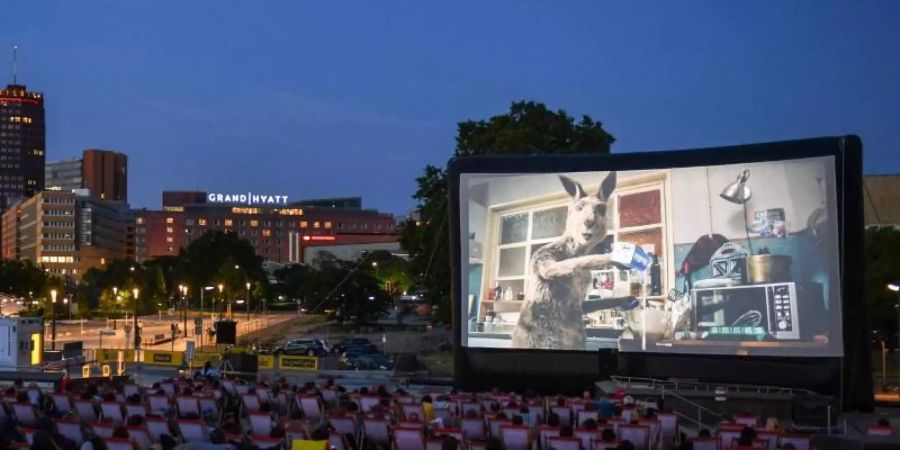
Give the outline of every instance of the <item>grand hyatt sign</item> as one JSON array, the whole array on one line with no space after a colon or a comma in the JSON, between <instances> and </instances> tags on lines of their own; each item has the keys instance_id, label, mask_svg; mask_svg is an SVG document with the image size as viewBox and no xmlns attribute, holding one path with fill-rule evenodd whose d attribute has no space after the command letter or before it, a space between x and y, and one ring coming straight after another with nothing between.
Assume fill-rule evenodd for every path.
<instances>
[{"instance_id":1,"label":"grand hyatt sign","mask_svg":"<svg viewBox=\"0 0 900 450\"><path fill-rule=\"evenodd\" d=\"M288 196L284 195L277 195L257 194L250 192L237 194L207 193L207 202L212 203L236 204L257 205L287 205Z\"/></svg>"}]
</instances>

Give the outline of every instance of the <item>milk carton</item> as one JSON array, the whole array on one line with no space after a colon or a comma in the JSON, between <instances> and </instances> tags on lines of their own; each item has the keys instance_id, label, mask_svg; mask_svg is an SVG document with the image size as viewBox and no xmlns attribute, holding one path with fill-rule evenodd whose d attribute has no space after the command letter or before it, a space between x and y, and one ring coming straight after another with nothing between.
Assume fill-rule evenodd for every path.
<instances>
[{"instance_id":1,"label":"milk carton","mask_svg":"<svg viewBox=\"0 0 900 450\"><path fill-rule=\"evenodd\" d=\"M641 246L626 242L615 242L612 246L611 258L612 262L625 268L641 271L646 270L652 262L649 256Z\"/></svg>"}]
</instances>

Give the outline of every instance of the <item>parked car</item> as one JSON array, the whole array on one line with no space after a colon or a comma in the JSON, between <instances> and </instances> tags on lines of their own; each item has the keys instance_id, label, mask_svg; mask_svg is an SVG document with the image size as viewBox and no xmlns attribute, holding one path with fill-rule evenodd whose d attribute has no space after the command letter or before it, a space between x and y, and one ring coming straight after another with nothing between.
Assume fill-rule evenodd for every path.
<instances>
[{"instance_id":1,"label":"parked car","mask_svg":"<svg viewBox=\"0 0 900 450\"><path fill-rule=\"evenodd\" d=\"M353 338L347 338L343 339L336 344L332 348L333 353L343 353L348 347L359 346L363 346L372 345L370 340L366 338L360 338L357 337Z\"/></svg>"},{"instance_id":2,"label":"parked car","mask_svg":"<svg viewBox=\"0 0 900 450\"><path fill-rule=\"evenodd\" d=\"M367 355L361 355L354 360L355 367L354 368L362 370L393 370L393 362L383 354L369 354Z\"/></svg>"},{"instance_id":3,"label":"parked car","mask_svg":"<svg viewBox=\"0 0 900 450\"><path fill-rule=\"evenodd\" d=\"M323 356L328 354L328 347L324 340L312 338L302 338L289 341L275 349L274 353L276 356L281 354L290 355Z\"/></svg>"},{"instance_id":4,"label":"parked car","mask_svg":"<svg viewBox=\"0 0 900 450\"><path fill-rule=\"evenodd\" d=\"M365 356L377 354L377 349L371 344L368 346L359 346L347 348L341 355L339 361L340 367L347 369L356 369L356 359L362 356Z\"/></svg>"}]
</instances>

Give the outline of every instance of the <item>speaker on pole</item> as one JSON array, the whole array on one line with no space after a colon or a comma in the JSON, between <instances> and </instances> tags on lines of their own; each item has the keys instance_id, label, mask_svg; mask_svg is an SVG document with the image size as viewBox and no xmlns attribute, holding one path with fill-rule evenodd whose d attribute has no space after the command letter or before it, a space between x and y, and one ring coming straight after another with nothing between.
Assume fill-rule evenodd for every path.
<instances>
[{"instance_id":1,"label":"speaker on pole","mask_svg":"<svg viewBox=\"0 0 900 450\"><path fill-rule=\"evenodd\" d=\"M236 322L225 320L224 320L215 323L216 344L235 345L236 343Z\"/></svg>"}]
</instances>

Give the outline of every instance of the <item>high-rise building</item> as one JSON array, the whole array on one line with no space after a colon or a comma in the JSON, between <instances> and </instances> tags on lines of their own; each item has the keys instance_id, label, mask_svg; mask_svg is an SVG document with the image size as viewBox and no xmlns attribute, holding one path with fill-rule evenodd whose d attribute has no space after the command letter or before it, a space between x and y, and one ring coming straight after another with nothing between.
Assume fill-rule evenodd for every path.
<instances>
[{"instance_id":1,"label":"high-rise building","mask_svg":"<svg viewBox=\"0 0 900 450\"><path fill-rule=\"evenodd\" d=\"M127 156L122 153L106 150L88 149L83 152L82 158L47 163L45 172L47 189L52 190L71 191L75 189L88 189L93 197L102 200L127 203Z\"/></svg>"},{"instance_id":2,"label":"high-rise building","mask_svg":"<svg viewBox=\"0 0 900 450\"><path fill-rule=\"evenodd\" d=\"M102 200L127 203L127 158L125 154L113 151L92 149L88 149L83 152L83 187L90 190L92 196Z\"/></svg>"},{"instance_id":3,"label":"high-rise building","mask_svg":"<svg viewBox=\"0 0 900 450\"><path fill-rule=\"evenodd\" d=\"M47 190L70 192L76 189L81 189L84 187L83 168L83 159L70 159L57 161L47 162L45 166L45 185Z\"/></svg>"},{"instance_id":4,"label":"high-rise building","mask_svg":"<svg viewBox=\"0 0 900 450\"><path fill-rule=\"evenodd\" d=\"M21 199L30 197L44 189L45 136L44 105L43 94L27 90L26 85L10 84L0 92L0 208L3 209Z\"/></svg>"}]
</instances>

